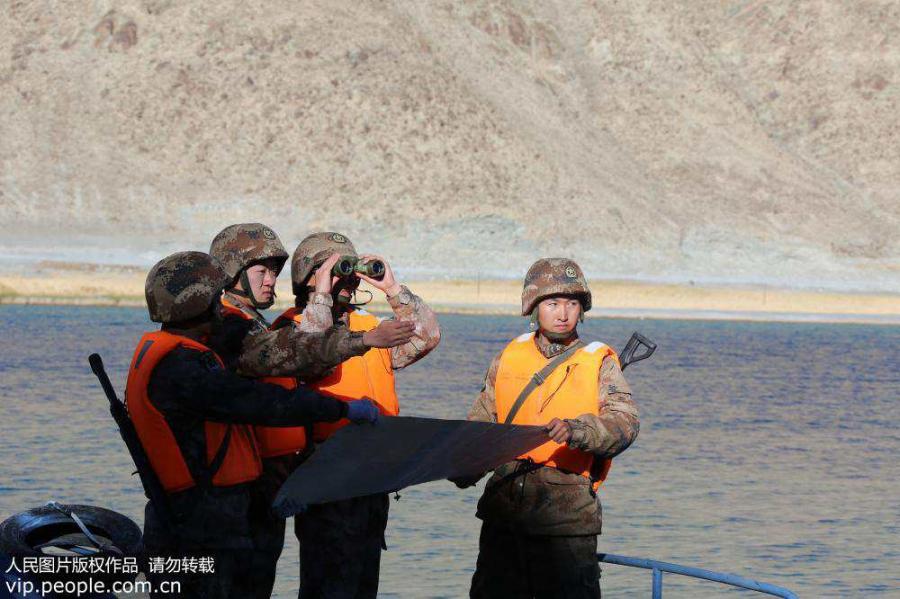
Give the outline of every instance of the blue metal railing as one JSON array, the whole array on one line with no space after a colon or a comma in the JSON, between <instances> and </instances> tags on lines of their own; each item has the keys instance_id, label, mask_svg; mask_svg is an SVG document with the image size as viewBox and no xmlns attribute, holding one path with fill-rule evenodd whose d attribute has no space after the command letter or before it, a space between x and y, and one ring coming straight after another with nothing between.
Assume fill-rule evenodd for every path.
<instances>
[{"instance_id":1,"label":"blue metal railing","mask_svg":"<svg viewBox=\"0 0 900 599\"><path fill-rule=\"evenodd\" d=\"M799 599L792 591L773 585L759 582L731 574L715 572L707 570L648 559L600 553L598 557L600 562L652 570L652 599L662 599L663 572L668 572L685 576L703 579L759 592L787 599Z\"/></svg>"}]
</instances>

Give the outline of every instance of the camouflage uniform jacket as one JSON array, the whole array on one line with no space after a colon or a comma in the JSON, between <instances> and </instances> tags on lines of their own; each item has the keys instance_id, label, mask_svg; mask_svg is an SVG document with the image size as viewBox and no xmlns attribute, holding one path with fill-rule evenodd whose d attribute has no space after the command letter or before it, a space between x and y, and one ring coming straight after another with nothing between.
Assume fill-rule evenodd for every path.
<instances>
[{"instance_id":1,"label":"camouflage uniform jacket","mask_svg":"<svg viewBox=\"0 0 900 599\"><path fill-rule=\"evenodd\" d=\"M440 340L440 327L434 311L418 296L414 294L405 286L401 284L401 291L395 295L387 298L397 320L413 322L416 326L412 337L407 343L390 349L393 369L401 369L417 361L426 355L437 346ZM323 330L332 325L330 311L328 320L318 316L315 326L315 330ZM346 328L349 319L345 313L337 324L337 328ZM312 304L312 294L303 315L305 323L307 317L307 311Z\"/></svg>"},{"instance_id":2,"label":"camouflage uniform jacket","mask_svg":"<svg viewBox=\"0 0 900 599\"><path fill-rule=\"evenodd\" d=\"M544 535L600 534L602 516L599 503L586 477L549 467L529 468L525 462L514 461L498 467L488 482L478 508L478 517L505 525L528 534ZM567 444L571 448L592 453L599 458L612 458L626 449L636 439L639 429L638 410L631 396L630 388L615 360L604 360L599 375L598 400L599 414L572 415L567 421L572 427L572 438ZM485 378L483 388L468 415L469 420L496 422L495 382L502 352L493 359ZM543 355L549 359L563 351L567 346L551 342L538 333L535 342Z\"/></svg>"},{"instance_id":3,"label":"camouflage uniform jacket","mask_svg":"<svg viewBox=\"0 0 900 599\"><path fill-rule=\"evenodd\" d=\"M294 376L308 378L319 378L342 361L363 354L369 349L362 340L363 334L352 332L340 327L327 327L314 330L314 326L290 325L271 331L264 316L232 294L226 292L224 296L228 302L242 311L249 319L227 314L220 329L210 340L210 347L218 353L228 368L244 376L255 378L265 376ZM313 312L309 322L322 321L321 311L330 312L328 307L318 304L311 304L308 308Z\"/></svg>"}]
</instances>

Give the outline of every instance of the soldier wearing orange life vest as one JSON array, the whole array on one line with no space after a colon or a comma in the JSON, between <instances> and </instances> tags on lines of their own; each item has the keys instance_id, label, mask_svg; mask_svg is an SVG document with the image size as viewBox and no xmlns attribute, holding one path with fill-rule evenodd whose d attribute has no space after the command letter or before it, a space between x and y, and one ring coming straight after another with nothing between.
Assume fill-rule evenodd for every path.
<instances>
[{"instance_id":1,"label":"soldier wearing orange life vest","mask_svg":"<svg viewBox=\"0 0 900 599\"><path fill-rule=\"evenodd\" d=\"M639 428L638 412L613 350L601 342L584 343L578 338L577 325L591 306L591 294L579 265L569 259L539 259L527 272L522 297L522 315L531 317L533 332L515 338L495 357L488 370L481 393L470 411L469 420L545 425L550 441L496 470L487 483L476 513L483 520L479 555L470 593L472 598L600 597L597 537L601 531L601 510L596 490L609 472L611 459L626 449L636 438ZM545 367L553 369L540 384L529 383ZM476 483L479 477L453 481L462 488Z\"/></svg>"},{"instance_id":2,"label":"soldier wearing orange life vest","mask_svg":"<svg viewBox=\"0 0 900 599\"><path fill-rule=\"evenodd\" d=\"M201 252L183 252L165 258L152 268L146 281L146 297L151 320L162 324L160 331L146 333L139 342L130 366L126 392L126 404L140 441L166 494L165 507L148 503L145 511L144 544L150 556L210 556L216 560L214 574L184 573L173 576L182 583L180 597L226 597L249 596L254 587L254 571L244 556L253 546L250 516L251 488L261 471L259 452L251 425L295 426L346 418L373 421L378 414L371 402L345 403L302 388L292 391L247 380L223 368L221 358L208 347L208 338L221 322L219 297L228 279L218 261ZM152 572L150 578L157 584L173 575Z\"/></svg>"},{"instance_id":3,"label":"soldier wearing orange life vest","mask_svg":"<svg viewBox=\"0 0 900 599\"><path fill-rule=\"evenodd\" d=\"M275 298L275 282L288 256L276 234L268 227L257 222L227 226L214 238L209 253L221 262L229 279L223 297L226 318L220 331L211 341L220 352L228 368L248 377L279 376L319 377L344 360L364 353L372 347L407 341L408 336L399 335L388 324L367 335L335 327L283 327L276 331L269 331L269 324L260 311L271 307ZM320 310L327 318L328 310Z\"/></svg>"},{"instance_id":4,"label":"soldier wearing orange life vest","mask_svg":"<svg viewBox=\"0 0 900 599\"><path fill-rule=\"evenodd\" d=\"M377 255L357 255L354 245L342 234L331 232L311 234L301 242L291 258L291 275L297 308L285 312L274 324L274 328L294 322L305 322L306 316L297 313L327 294L336 326L354 331L368 331L379 325L378 318L352 305L351 301L361 280L384 292L394 313L394 322L412 325L414 331L409 341L391 348L372 349L362 356L352 358L342 363L332 372L317 380L305 381L308 386L328 395L351 398L370 397L383 415L397 415L400 409L394 385L394 371L414 363L432 350L440 341L440 329L435 314L423 300L398 283L389 265ZM301 599L338 597L361 598L375 597L377 593L381 553L388 514L388 496L380 494L309 507L307 511L295 517L295 531L300 541ZM365 264L378 260L384 265L383 277L375 279L359 272L341 278L330 275L335 256L351 257ZM325 442L344 421L331 424L316 424L313 434L316 443ZM264 445L282 443L277 437L290 429L266 432L258 427L257 432Z\"/></svg>"},{"instance_id":5,"label":"soldier wearing orange life vest","mask_svg":"<svg viewBox=\"0 0 900 599\"><path fill-rule=\"evenodd\" d=\"M240 374L293 389L300 378L319 378L344 360L365 354L373 347L388 347L407 342L413 329L400 323L387 323L371 330L349 330L332 326L329 293L320 293L304 312L308 322L273 329L260 311L271 307L275 298L275 283L288 255L274 231L261 223L245 223L227 226L211 241L210 254L222 263L229 280L222 298L224 317L219 333L211 338L211 344L223 358L226 366ZM271 512L271 504L278 489L292 469L305 457L308 446L304 428L261 429L263 436L257 436L262 462L262 473L255 485L252 525L256 548L247 558L253 560L256 573L255 597L270 597L275 578L275 570L284 542L284 520ZM273 446L269 438L279 439L282 443Z\"/></svg>"}]
</instances>

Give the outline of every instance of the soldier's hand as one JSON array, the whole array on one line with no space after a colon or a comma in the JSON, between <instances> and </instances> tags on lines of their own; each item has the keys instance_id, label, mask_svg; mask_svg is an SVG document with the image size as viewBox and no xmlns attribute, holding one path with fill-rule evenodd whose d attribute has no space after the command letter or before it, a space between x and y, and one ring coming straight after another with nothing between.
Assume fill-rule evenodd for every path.
<instances>
[{"instance_id":1,"label":"soldier's hand","mask_svg":"<svg viewBox=\"0 0 900 599\"><path fill-rule=\"evenodd\" d=\"M384 320L375 328L364 333L363 337L363 341L368 347L385 348L389 348L401 345L408 342L412 338L415 328L415 324L407 321Z\"/></svg>"},{"instance_id":2,"label":"soldier's hand","mask_svg":"<svg viewBox=\"0 0 900 599\"><path fill-rule=\"evenodd\" d=\"M374 423L378 420L379 413L378 409L370 399L361 399L347 402L347 418L355 423Z\"/></svg>"},{"instance_id":3,"label":"soldier's hand","mask_svg":"<svg viewBox=\"0 0 900 599\"><path fill-rule=\"evenodd\" d=\"M396 295L401 291L400 286L397 282L390 266L382 257L372 254L359 255L360 262L365 263L377 260L383 263L385 271L382 279L374 279L368 276L358 272L356 274L359 278L385 293L388 297Z\"/></svg>"},{"instance_id":4,"label":"soldier's hand","mask_svg":"<svg viewBox=\"0 0 900 599\"><path fill-rule=\"evenodd\" d=\"M571 425L567 422L558 418L555 418L545 425L544 430L553 441L562 444L567 443L572 437L572 433L573 433Z\"/></svg>"},{"instance_id":5,"label":"soldier's hand","mask_svg":"<svg viewBox=\"0 0 900 599\"><path fill-rule=\"evenodd\" d=\"M331 274L331 270L340 258L341 254L337 253L333 253L324 263L315 270L315 279L316 283L315 288L316 292L331 294L334 285L340 278Z\"/></svg>"}]
</instances>

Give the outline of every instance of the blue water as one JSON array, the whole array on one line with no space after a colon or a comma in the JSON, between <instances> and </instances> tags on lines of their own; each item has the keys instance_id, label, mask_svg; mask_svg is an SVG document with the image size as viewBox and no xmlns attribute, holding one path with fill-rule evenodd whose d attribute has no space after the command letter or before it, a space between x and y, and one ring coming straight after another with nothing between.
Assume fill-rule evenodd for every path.
<instances>
[{"instance_id":1,"label":"blue water","mask_svg":"<svg viewBox=\"0 0 900 599\"><path fill-rule=\"evenodd\" d=\"M658 354L626 371L641 411L642 429L636 444L616 460L611 476L601 492L605 512L601 551L649 557L737 573L790 588L807 597L900 597L900 327L882 326L596 319L582 325L582 337L621 347L634 329L658 342ZM86 359L89 352L100 351L121 394L129 358L141 332L151 326L142 309L0 306L0 453L0 518L49 500L103 505L142 521L143 494ZM438 482L405 490L393 505L380 586L385 597L465 597L477 552L478 523L473 514L483 484L463 492L448 483ZM525 320L511 317L443 315L443 342L432 355L397 376L403 414L462 419L477 394L490 359L510 338L524 331ZM602 583L605 597L649 596L650 573L605 565ZM727 592L721 586L666 576L666 597L715 597ZM278 597L295 597L297 581L297 543L291 538L279 565Z\"/></svg>"}]
</instances>

